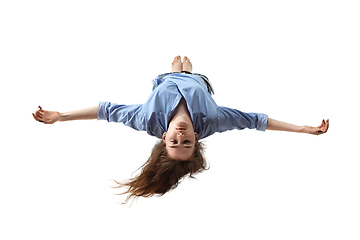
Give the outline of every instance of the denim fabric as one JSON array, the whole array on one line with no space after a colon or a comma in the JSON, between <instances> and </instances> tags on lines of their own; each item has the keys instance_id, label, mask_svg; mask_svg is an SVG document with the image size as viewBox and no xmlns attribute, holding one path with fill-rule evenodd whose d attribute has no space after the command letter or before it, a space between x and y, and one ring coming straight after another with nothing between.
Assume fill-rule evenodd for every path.
<instances>
[{"instance_id":1,"label":"denim fabric","mask_svg":"<svg viewBox=\"0 0 360 240\"><path fill-rule=\"evenodd\" d=\"M266 131L268 117L266 114L254 113L245 113L238 110L225 107L221 107L216 104L208 90L208 86L201 76L193 74L177 73L172 73L162 77L157 77L154 81L154 89L151 93L148 99L144 104L123 105L107 102L99 102L98 120L106 120L110 122L121 122L125 125L140 131L146 131L149 135L161 138L162 134L166 131L173 112L183 97L186 101L195 132L199 134L199 139L205 138L217 132L222 132L235 129L241 130L245 128L256 129L262 131Z\"/></svg>"},{"instance_id":2,"label":"denim fabric","mask_svg":"<svg viewBox=\"0 0 360 240\"><path fill-rule=\"evenodd\" d=\"M182 73L189 74L193 74L201 77L205 84L206 84L208 92L212 95L214 94L214 91L212 86L210 82L206 76L201 74L196 73L192 73L185 71L180 72ZM160 75L156 78L152 80L153 86L153 90L157 87L163 82L163 78L168 75L173 74L177 73L176 72L173 72L169 73L165 73Z\"/></svg>"}]
</instances>

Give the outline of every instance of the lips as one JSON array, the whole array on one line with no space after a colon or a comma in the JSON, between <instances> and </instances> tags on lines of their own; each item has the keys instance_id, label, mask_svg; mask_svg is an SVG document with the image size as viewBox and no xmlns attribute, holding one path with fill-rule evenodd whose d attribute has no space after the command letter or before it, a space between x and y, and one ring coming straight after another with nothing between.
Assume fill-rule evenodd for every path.
<instances>
[{"instance_id":1,"label":"lips","mask_svg":"<svg viewBox=\"0 0 360 240\"><path fill-rule=\"evenodd\" d=\"M176 130L181 131L186 131L188 129L180 127L178 128L176 128Z\"/></svg>"}]
</instances>

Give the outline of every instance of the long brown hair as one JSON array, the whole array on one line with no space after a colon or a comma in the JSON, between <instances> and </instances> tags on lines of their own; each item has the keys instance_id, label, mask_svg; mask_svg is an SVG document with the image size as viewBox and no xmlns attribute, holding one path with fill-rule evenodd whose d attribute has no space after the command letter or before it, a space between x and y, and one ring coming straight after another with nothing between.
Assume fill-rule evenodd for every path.
<instances>
[{"instance_id":1,"label":"long brown hair","mask_svg":"<svg viewBox=\"0 0 360 240\"><path fill-rule=\"evenodd\" d=\"M192 156L189 160L185 161L170 159L167 155L166 146L163 141L159 141L155 145L149 158L138 170L141 169L141 173L135 177L124 182L118 182L114 180L117 185L113 188L120 188L124 187L128 189L124 192L117 195L129 194L123 204L125 204L132 198L136 199L140 197L150 197L156 195L162 196L167 192L176 188L184 177L189 174L189 177L194 178L193 175L197 173L209 169L206 161L203 156L204 146L200 141L195 144L194 152Z\"/></svg>"}]
</instances>

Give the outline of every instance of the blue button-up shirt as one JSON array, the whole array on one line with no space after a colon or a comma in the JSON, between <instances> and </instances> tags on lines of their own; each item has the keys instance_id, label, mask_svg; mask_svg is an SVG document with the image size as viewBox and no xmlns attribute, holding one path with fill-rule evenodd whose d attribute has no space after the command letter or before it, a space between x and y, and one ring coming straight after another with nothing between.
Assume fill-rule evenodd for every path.
<instances>
[{"instance_id":1,"label":"blue button-up shirt","mask_svg":"<svg viewBox=\"0 0 360 240\"><path fill-rule=\"evenodd\" d=\"M250 113L245 113L238 110L225 107L221 107L217 105L207 90L207 87L203 79L197 75L181 73L174 73L153 81L157 86L152 92L147 100L144 104L123 105L107 102L99 102L98 120L106 120L110 122L121 122L125 125L140 131L146 131L149 135L161 138L163 133L167 131L167 128L173 112L183 96L186 101L187 105L193 125L194 131L198 133L199 139L205 138L217 132L222 132L235 129L241 130L245 128L256 129L262 131L266 130L268 117L266 114Z\"/></svg>"}]
</instances>

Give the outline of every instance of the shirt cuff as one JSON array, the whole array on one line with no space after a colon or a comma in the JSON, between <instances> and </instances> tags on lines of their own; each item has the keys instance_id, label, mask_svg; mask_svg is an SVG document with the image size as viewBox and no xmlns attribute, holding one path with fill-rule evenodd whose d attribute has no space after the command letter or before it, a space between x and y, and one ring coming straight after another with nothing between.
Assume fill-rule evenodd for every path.
<instances>
[{"instance_id":1,"label":"shirt cuff","mask_svg":"<svg viewBox=\"0 0 360 240\"><path fill-rule=\"evenodd\" d=\"M107 108L107 106L111 103L109 102L101 102L99 103L98 114L98 118L96 119L101 120L108 120L108 116L106 108Z\"/></svg>"},{"instance_id":2,"label":"shirt cuff","mask_svg":"<svg viewBox=\"0 0 360 240\"><path fill-rule=\"evenodd\" d=\"M259 131L265 131L267 129L268 115L264 114L258 114L258 120L256 129Z\"/></svg>"}]
</instances>

